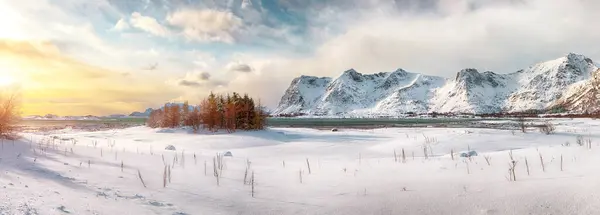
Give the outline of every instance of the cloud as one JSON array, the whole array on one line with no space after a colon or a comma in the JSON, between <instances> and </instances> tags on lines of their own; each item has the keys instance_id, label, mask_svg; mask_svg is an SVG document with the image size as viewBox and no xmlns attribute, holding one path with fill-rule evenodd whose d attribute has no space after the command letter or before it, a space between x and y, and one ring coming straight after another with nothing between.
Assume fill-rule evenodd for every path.
<instances>
[{"instance_id":1,"label":"cloud","mask_svg":"<svg viewBox=\"0 0 600 215\"><path fill-rule=\"evenodd\" d=\"M242 26L242 20L231 12L206 9L195 10L189 9L183 9L171 14L167 17L167 22L172 25L181 28L185 37L193 41L208 42L217 42L232 43L236 40L232 33Z\"/></svg>"},{"instance_id":2,"label":"cloud","mask_svg":"<svg viewBox=\"0 0 600 215\"><path fill-rule=\"evenodd\" d=\"M135 12L131 14L130 21L131 25L134 27L152 34L158 36L162 37L166 37L171 34L170 33L169 29L168 29L159 23L155 18L147 16L144 16L138 12Z\"/></svg>"},{"instance_id":3,"label":"cloud","mask_svg":"<svg viewBox=\"0 0 600 215\"><path fill-rule=\"evenodd\" d=\"M125 19L119 19L113 28L113 30L120 31L126 30L130 28L130 26Z\"/></svg>"},{"instance_id":4,"label":"cloud","mask_svg":"<svg viewBox=\"0 0 600 215\"><path fill-rule=\"evenodd\" d=\"M200 80L209 80L211 76L210 74L206 72L202 72L201 74L200 72Z\"/></svg>"},{"instance_id":5,"label":"cloud","mask_svg":"<svg viewBox=\"0 0 600 215\"><path fill-rule=\"evenodd\" d=\"M185 87L206 88L210 88L223 87L227 86L227 82L218 80L211 80L211 76L210 73L206 72L188 72L183 78L175 80L176 85Z\"/></svg>"},{"instance_id":6,"label":"cloud","mask_svg":"<svg viewBox=\"0 0 600 215\"><path fill-rule=\"evenodd\" d=\"M202 83L198 81L193 81L182 79L183 80L179 80L178 85L188 87L198 87L202 86Z\"/></svg>"},{"instance_id":7,"label":"cloud","mask_svg":"<svg viewBox=\"0 0 600 215\"><path fill-rule=\"evenodd\" d=\"M153 63L155 64L148 65L148 66L143 68L143 70L145 70L152 71L157 69L158 67L158 63Z\"/></svg>"},{"instance_id":8,"label":"cloud","mask_svg":"<svg viewBox=\"0 0 600 215\"><path fill-rule=\"evenodd\" d=\"M236 62L230 62L226 67L228 71L233 72L241 72L248 73L253 71L253 68L247 64Z\"/></svg>"}]
</instances>

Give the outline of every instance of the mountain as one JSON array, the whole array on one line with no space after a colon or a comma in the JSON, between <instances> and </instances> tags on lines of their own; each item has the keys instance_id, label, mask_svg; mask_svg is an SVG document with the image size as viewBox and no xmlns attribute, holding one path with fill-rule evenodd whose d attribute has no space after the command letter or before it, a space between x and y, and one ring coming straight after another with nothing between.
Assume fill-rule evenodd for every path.
<instances>
[{"instance_id":1,"label":"mountain","mask_svg":"<svg viewBox=\"0 0 600 215\"><path fill-rule=\"evenodd\" d=\"M160 108L156 109L151 108L147 108L144 112L134 112L128 115L131 117L139 117L144 118L149 117L152 111L157 110L164 110L164 107L166 106L161 106ZM169 107L171 106L175 106L177 105L181 107L179 108L183 108L184 104L182 103L166 103L165 105ZM189 110L192 111L197 106L191 105L189 105Z\"/></svg>"},{"instance_id":2,"label":"mountain","mask_svg":"<svg viewBox=\"0 0 600 215\"><path fill-rule=\"evenodd\" d=\"M600 82L598 67L592 60L582 55L571 53L563 57L531 66L513 73L499 74L489 71L483 72L470 68L459 71L453 79L408 72L402 69L391 72L371 74L362 74L352 69L346 71L336 78L304 76L294 79L282 98L277 108L273 111L273 115L288 114L331 115L397 115L409 112L422 113L430 112L451 113L480 113L519 112L533 110L547 110L559 108L565 111L594 111L600 106L594 106L597 97L590 96L591 92L596 92Z\"/></svg>"},{"instance_id":3,"label":"mountain","mask_svg":"<svg viewBox=\"0 0 600 215\"><path fill-rule=\"evenodd\" d=\"M131 117L149 117L151 113L154 109L150 108L147 109L143 112L134 112L128 115Z\"/></svg>"}]
</instances>

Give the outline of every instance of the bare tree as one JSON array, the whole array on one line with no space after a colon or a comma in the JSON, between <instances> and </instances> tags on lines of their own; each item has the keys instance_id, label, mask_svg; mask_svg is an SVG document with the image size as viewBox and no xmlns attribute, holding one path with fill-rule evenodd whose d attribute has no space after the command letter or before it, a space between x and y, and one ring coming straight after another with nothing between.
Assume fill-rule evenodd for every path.
<instances>
[{"instance_id":1,"label":"bare tree","mask_svg":"<svg viewBox=\"0 0 600 215\"><path fill-rule=\"evenodd\" d=\"M523 133L526 133L526 127L527 127L525 118L521 117L520 116L517 120L517 124L518 122L519 127Z\"/></svg>"},{"instance_id":2,"label":"bare tree","mask_svg":"<svg viewBox=\"0 0 600 215\"><path fill-rule=\"evenodd\" d=\"M0 92L0 138L5 139L12 139L15 137L16 127L20 119L19 112L19 102L17 93L10 91L6 91L4 92Z\"/></svg>"}]
</instances>

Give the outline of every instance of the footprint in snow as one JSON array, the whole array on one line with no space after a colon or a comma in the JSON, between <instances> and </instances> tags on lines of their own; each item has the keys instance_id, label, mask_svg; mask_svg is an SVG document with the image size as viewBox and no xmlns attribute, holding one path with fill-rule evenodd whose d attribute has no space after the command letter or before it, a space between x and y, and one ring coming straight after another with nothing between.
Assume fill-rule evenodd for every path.
<instances>
[{"instance_id":1,"label":"footprint in snow","mask_svg":"<svg viewBox=\"0 0 600 215\"><path fill-rule=\"evenodd\" d=\"M147 203L153 206L159 207L163 207L166 205L160 202L154 201L150 201Z\"/></svg>"},{"instance_id":2,"label":"footprint in snow","mask_svg":"<svg viewBox=\"0 0 600 215\"><path fill-rule=\"evenodd\" d=\"M484 214L488 215L491 214L498 214L498 210L492 209L486 209L488 210L483 210L481 211L483 215Z\"/></svg>"},{"instance_id":3,"label":"footprint in snow","mask_svg":"<svg viewBox=\"0 0 600 215\"><path fill-rule=\"evenodd\" d=\"M108 196L109 195L104 192L97 192L96 198L97 197L101 197L99 196L106 198L110 197Z\"/></svg>"},{"instance_id":4,"label":"footprint in snow","mask_svg":"<svg viewBox=\"0 0 600 215\"><path fill-rule=\"evenodd\" d=\"M57 208L58 210L64 213L70 214L71 212L66 209L66 207L61 205L61 206Z\"/></svg>"},{"instance_id":5,"label":"footprint in snow","mask_svg":"<svg viewBox=\"0 0 600 215\"><path fill-rule=\"evenodd\" d=\"M170 207L174 205L169 203L165 204L157 201L152 201L154 200L150 201L147 203L153 206L159 207L163 207L168 206Z\"/></svg>"}]
</instances>

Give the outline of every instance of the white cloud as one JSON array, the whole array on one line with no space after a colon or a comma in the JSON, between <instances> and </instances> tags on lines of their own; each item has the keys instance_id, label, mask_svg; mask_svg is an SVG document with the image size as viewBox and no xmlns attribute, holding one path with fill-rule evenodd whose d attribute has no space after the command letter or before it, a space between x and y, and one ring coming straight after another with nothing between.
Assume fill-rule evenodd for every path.
<instances>
[{"instance_id":1,"label":"white cloud","mask_svg":"<svg viewBox=\"0 0 600 215\"><path fill-rule=\"evenodd\" d=\"M231 72L239 72L248 73L253 71L254 69L249 65L244 63L238 62L230 62L226 67L227 70Z\"/></svg>"},{"instance_id":2,"label":"white cloud","mask_svg":"<svg viewBox=\"0 0 600 215\"><path fill-rule=\"evenodd\" d=\"M184 9L167 16L167 22L172 25L181 28L185 37L191 40L206 42L215 41L229 43L235 42L235 38L233 32L240 28L242 25L242 20L230 12L205 9L198 10Z\"/></svg>"},{"instance_id":3,"label":"white cloud","mask_svg":"<svg viewBox=\"0 0 600 215\"><path fill-rule=\"evenodd\" d=\"M117 31L121 31L126 30L130 28L130 26L125 19L119 19L118 21L113 28L113 29Z\"/></svg>"},{"instance_id":4,"label":"white cloud","mask_svg":"<svg viewBox=\"0 0 600 215\"><path fill-rule=\"evenodd\" d=\"M217 80L212 80L211 77L212 77L210 73L206 72L198 71L194 71L196 72L188 72L183 78L177 79L170 81L170 82L175 84L176 85L184 87L205 88L217 88L226 86L227 84L226 82Z\"/></svg>"},{"instance_id":5,"label":"white cloud","mask_svg":"<svg viewBox=\"0 0 600 215\"><path fill-rule=\"evenodd\" d=\"M164 37L170 35L170 31L164 26L159 23L155 18L147 16L144 16L138 12L133 12L130 18L130 22L132 26L139 29L147 32L157 36Z\"/></svg>"}]
</instances>

